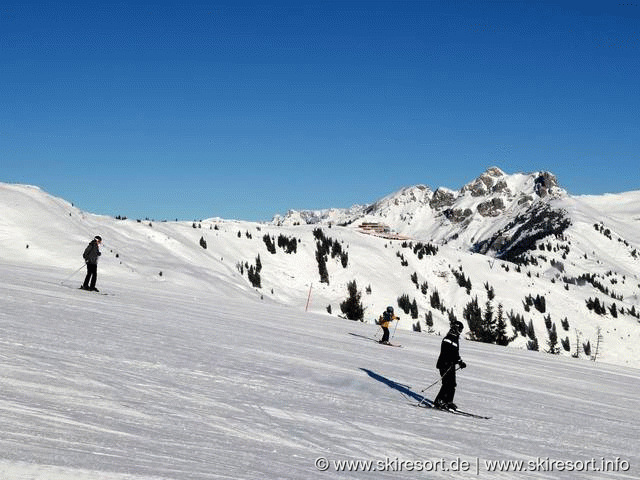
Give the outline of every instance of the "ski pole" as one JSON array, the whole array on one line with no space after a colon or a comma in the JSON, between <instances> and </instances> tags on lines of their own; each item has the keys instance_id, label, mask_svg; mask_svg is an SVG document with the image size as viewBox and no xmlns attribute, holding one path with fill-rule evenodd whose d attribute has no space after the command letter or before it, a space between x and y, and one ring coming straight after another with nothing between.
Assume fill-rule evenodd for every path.
<instances>
[{"instance_id":1,"label":"ski pole","mask_svg":"<svg viewBox=\"0 0 640 480\"><path fill-rule=\"evenodd\" d=\"M399 317L397 321L396 320L396 325L395 325L393 333L391 337L391 339L393 339L395 335L396 330L399 322Z\"/></svg>"},{"instance_id":2,"label":"ski pole","mask_svg":"<svg viewBox=\"0 0 640 480\"><path fill-rule=\"evenodd\" d=\"M443 374L434 382L430 385L421 390L421 394L422 393L434 386L440 382L441 382L444 377L451 369L456 364L453 364L446 370L444 374ZM424 401L427 398L423 396L422 400L420 401L418 405L421 406ZM455 368L454 372L455 371L459 370L459 368Z\"/></svg>"},{"instance_id":3,"label":"ski pole","mask_svg":"<svg viewBox=\"0 0 640 480\"><path fill-rule=\"evenodd\" d=\"M379 340L378 335L382 329L382 328L379 324L378 327L379 325L379 330L377 330L374 336L375 340Z\"/></svg>"},{"instance_id":4,"label":"ski pole","mask_svg":"<svg viewBox=\"0 0 640 480\"><path fill-rule=\"evenodd\" d=\"M442 376L439 377L435 382L421 390L421 392L423 392L429 389L441 381L443 378L455 364L449 367ZM460 370L460 368L455 368L454 372Z\"/></svg>"},{"instance_id":5,"label":"ski pole","mask_svg":"<svg viewBox=\"0 0 640 480\"><path fill-rule=\"evenodd\" d=\"M86 264L84 262L81 266L70 275L64 279L61 283L62 284L69 280L75 275L83 268L84 268Z\"/></svg>"}]
</instances>

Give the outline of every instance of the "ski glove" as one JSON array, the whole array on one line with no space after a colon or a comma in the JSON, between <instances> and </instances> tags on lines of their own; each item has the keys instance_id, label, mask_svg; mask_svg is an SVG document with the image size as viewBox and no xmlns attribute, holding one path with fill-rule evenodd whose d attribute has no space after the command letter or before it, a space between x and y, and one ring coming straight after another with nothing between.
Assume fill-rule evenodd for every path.
<instances>
[{"instance_id":1,"label":"ski glove","mask_svg":"<svg viewBox=\"0 0 640 480\"><path fill-rule=\"evenodd\" d=\"M462 369L466 368L466 363L463 361L461 359L459 363L460 369Z\"/></svg>"}]
</instances>

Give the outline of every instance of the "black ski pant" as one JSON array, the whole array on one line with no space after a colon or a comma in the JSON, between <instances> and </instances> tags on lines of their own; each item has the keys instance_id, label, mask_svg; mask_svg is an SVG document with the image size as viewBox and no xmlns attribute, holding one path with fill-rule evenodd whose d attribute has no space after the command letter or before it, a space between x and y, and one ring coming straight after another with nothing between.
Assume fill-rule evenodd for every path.
<instances>
[{"instance_id":1,"label":"black ski pant","mask_svg":"<svg viewBox=\"0 0 640 480\"><path fill-rule=\"evenodd\" d=\"M389 340L389 331L388 327L382 326L381 327L383 331L383 336L380 342L388 342Z\"/></svg>"},{"instance_id":2,"label":"black ski pant","mask_svg":"<svg viewBox=\"0 0 640 480\"><path fill-rule=\"evenodd\" d=\"M87 273L83 284L83 288L88 289L94 289L96 284L97 276L97 264L91 263L87 263Z\"/></svg>"},{"instance_id":3,"label":"black ski pant","mask_svg":"<svg viewBox=\"0 0 640 480\"><path fill-rule=\"evenodd\" d=\"M442 385L440 390L435 400L436 401L440 400L446 403L452 403L455 394L456 384L455 364L450 366L451 367L441 368L439 370L442 380Z\"/></svg>"}]
</instances>

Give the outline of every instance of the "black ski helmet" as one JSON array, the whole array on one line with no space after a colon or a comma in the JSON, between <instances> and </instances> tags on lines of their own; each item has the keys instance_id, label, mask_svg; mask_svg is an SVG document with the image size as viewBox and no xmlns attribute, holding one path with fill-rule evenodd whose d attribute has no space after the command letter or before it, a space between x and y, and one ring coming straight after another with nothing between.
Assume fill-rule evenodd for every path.
<instances>
[{"instance_id":1,"label":"black ski helmet","mask_svg":"<svg viewBox=\"0 0 640 480\"><path fill-rule=\"evenodd\" d=\"M96 240L100 242L102 241L102 240L101 236L97 235L93 238Z\"/></svg>"},{"instance_id":2,"label":"black ski helmet","mask_svg":"<svg viewBox=\"0 0 640 480\"><path fill-rule=\"evenodd\" d=\"M393 314L394 312L394 310L392 306L388 306L386 310L388 313Z\"/></svg>"},{"instance_id":3,"label":"black ski helmet","mask_svg":"<svg viewBox=\"0 0 640 480\"><path fill-rule=\"evenodd\" d=\"M463 323L459 321L456 320L451 323L451 330L452 330L459 334L463 331L464 327Z\"/></svg>"}]
</instances>

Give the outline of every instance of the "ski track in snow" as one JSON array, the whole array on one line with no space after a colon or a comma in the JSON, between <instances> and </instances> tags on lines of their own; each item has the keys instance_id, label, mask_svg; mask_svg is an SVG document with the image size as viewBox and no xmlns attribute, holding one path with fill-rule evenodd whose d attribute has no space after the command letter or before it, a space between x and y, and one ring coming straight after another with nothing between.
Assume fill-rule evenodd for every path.
<instances>
[{"instance_id":1,"label":"ski track in snow","mask_svg":"<svg viewBox=\"0 0 640 480\"><path fill-rule=\"evenodd\" d=\"M628 472L486 472L481 468L479 478L623 478L640 478L640 457L637 446L640 376L638 370L462 341L461 352L469 367L458 373L457 403L465 410L491 416L490 420L473 419L409 405L421 397L420 390L434 381L440 338L398 330L396 337L403 349L386 348L348 334L374 337L376 327L216 293L204 288L158 283L104 279L102 287L115 296L97 295L62 286L56 269L1 264L0 269L0 431L0 478L5 479L293 479L343 478L478 478L475 472L354 472L318 471L314 465L315 458L369 460L399 459L413 461L465 459L474 465L485 460L532 460L539 457L571 462L621 458L631 465ZM424 392L428 400L434 399L439 385Z\"/></svg>"}]
</instances>

